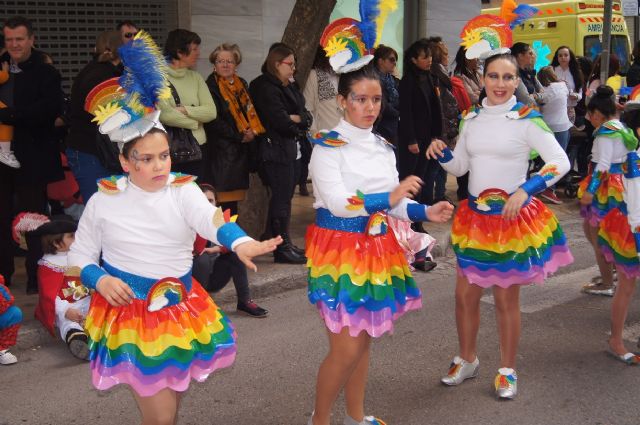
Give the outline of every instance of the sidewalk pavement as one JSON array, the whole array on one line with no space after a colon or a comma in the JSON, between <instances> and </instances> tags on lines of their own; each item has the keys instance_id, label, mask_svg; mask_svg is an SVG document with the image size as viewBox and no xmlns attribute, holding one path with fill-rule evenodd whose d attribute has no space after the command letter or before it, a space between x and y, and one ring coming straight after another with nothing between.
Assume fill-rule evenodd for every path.
<instances>
[{"instance_id":1,"label":"sidewalk pavement","mask_svg":"<svg viewBox=\"0 0 640 425\"><path fill-rule=\"evenodd\" d=\"M274 264L271 254L254 260L259 269L257 273L248 272L252 294L252 298L259 303L262 298L305 286L307 271L305 265ZM22 309L24 320L19 332L17 344L14 350L19 351L50 343L55 340L34 317L34 310L38 300L37 295L25 295L26 277L23 258L16 258L16 269L11 290L15 298L15 304ZM304 237L307 226L313 222L315 215L313 207L313 196L301 197L296 193L293 199L291 234L294 243L300 247L304 247ZM450 246L450 223L430 223L425 226L430 235L438 241L432 252L434 257L453 256ZM578 216L577 200L566 200L565 204L551 207L562 223L564 217L569 218L574 218ZM232 303L236 302L234 286L230 283L221 291L212 295L218 304ZM451 199L455 199L455 179L449 178L447 185L447 194Z\"/></svg>"}]
</instances>

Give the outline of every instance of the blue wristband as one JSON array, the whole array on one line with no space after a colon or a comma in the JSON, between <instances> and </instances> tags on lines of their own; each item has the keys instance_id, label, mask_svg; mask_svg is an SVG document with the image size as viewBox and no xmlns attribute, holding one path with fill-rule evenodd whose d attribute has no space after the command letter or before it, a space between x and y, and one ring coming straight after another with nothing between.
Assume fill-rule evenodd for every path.
<instances>
[{"instance_id":1,"label":"blue wristband","mask_svg":"<svg viewBox=\"0 0 640 425\"><path fill-rule=\"evenodd\" d=\"M105 270L94 264L86 266L82 269L80 277L83 285L90 289L96 289L97 284L102 277L109 274Z\"/></svg>"},{"instance_id":2,"label":"blue wristband","mask_svg":"<svg viewBox=\"0 0 640 425\"><path fill-rule=\"evenodd\" d=\"M245 232L236 224L236 223L230 222L226 223L219 228L217 232L217 239L219 243L228 249L231 250L234 242L239 238L247 236Z\"/></svg>"},{"instance_id":3,"label":"blue wristband","mask_svg":"<svg viewBox=\"0 0 640 425\"><path fill-rule=\"evenodd\" d=\"M365 194L364 197L364 206L366 211L370 214L383 210L390 208L389 199L390 192L383 192L385 193Z\"/></svg>"},{"instance_id":4,"label":"blue wristband","mask_svg":"<svg viewBox=\"0 0 640 425\"><path fill-rule=\"evenodd\" d=\"M640 232L635 232L633 233L636 246L636 250L639 255L640 255Z\"/></svg>"},{"instance_id":5,"label":"blue wristband","mask_svg":"<svg viewBox=\"0 0 640 425\"><path fill-rule=\"evenodd\" d=\"M594 171L591 176L591 180L587 188L587 192L592 193L590 194L595 194L601 183L603 172L601 171Z\"/></svg>"},{"instance_id":6,"label":"blue wristband","mask_svg":"<svg viewBox=\"0 0 640 425\"><path fill-rule=\"evenodd\" d=\"M452 151L447 147L442 151L443 155L442 157L438 157L438 162L441 163L446 163L450 162L453 158Z\"/></svg>"},{"instance_id":7,"label":"blue wristband","mask_svg":"<svg viewBox=\"0 0 640 425\"><path fill-rule=\"evenodd\" d=\"M544 190L547 188L547 183L545 179L539 175L535 175L519 187L522 189L529 195L531 196Z\"/></svg>"},{"instance_id":8,"label":"blue wristband","mask_svg":"<svg viewBox=\"0 0 640 425\"><path fill-rule=\"evenodd\" d=\"M409 203L407 206L407 215L411 221L416 222L429 221L427 216L426 211L428 207L424 205L417 203Z\"/></svg>"}]
</instances>

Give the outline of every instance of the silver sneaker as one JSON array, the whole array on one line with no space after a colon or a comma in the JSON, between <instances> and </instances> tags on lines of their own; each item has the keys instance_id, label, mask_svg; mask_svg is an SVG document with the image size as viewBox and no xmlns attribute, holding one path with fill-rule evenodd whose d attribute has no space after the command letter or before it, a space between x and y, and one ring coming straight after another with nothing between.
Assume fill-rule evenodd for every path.
<instances>
[{"instance_id":1,"label":"silver sneaker","mask_svg":"<svg viewBox=\"0 0 640 425\"><path fill-rule=\"evenodd\" d=\"M21 166L20 162L18 161L13 152L9 151L8 153L6 152L0 152L0 163L2 163L10 167L15 168L20 168Z\"/></svg>"},{"instance_id":2,"label":"silver sneaker","mask_svg":"<svg viewBox=\"0 0 640 425\"><path fill-rule=\"evenodd\" d=\"M372 416L364 416L363 421L359 422L355 420L348 415L345 415L345 419L344 420L343 425L386 425L386 422Z\"/></svg>"},{"instance_id":3,"label":"silver sneaker","mask_svg":"<svg viewBox=\"0 0 640 425\"><path fill-rule=\"evenodd\" d=\"M517 375L514 369L508 368L500 368L494 382L495 388L496 397L499 399L514 399L517 394Z\"/></svg>"},{"instance_id":4,"label":"silver sneaker","mask_svg":"<svg viewBox=\"0 0 640 425\"><path fill-rule=\"evenodd\" d=\"M584 285L582 291L587 294L594 295L598 295L610 297L613 297L615 293L615 285L609 286L605 286L601 284L588 284Z\"/></svg>"},{"instance_id":5,"label":"silver sneaker","mask_svg":"<svg viewBox=\"0 0 640 425\"><path fill-rule=\"evenodd\" d=\"M476 377L478 375L479 367L479 361L478 357L472 362L468 362L458 356L455 356L450 366L448 374L440 380L444 385L455 386L461 384L464 380Z\"/></svg>"},{"instance_id":6,"label":"silver sneaker","mask_svg":"<svg viewBox=\"0 0 640 425\"><path fill-rule=\"evenodd\" d=\"M0 353L0 364L3 365L9 365L17 363L17 357L11 353L7 350L1 350Z\"/></svg>"}]
</instances>

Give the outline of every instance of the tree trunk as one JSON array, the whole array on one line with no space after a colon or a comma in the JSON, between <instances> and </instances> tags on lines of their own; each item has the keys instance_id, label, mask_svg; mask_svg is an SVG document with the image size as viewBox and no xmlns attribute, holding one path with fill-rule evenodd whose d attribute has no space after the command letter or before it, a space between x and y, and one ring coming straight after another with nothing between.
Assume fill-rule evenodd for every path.
<instances>
[{"instance_id":1,"label":"tree trunk","mask_svg":"<svg viewBox=\"0 0 640 425\"><path fill-rule=\"evenodd\" d=\"M321 35L328 22L337 0L297 0L295 4L281 41L290 46L296 53L296 71L295 78L302 89L313 63ZM256 174L251 174L250 188L247 194L246 200L239 203L239 223L248 234L256 239L260 238L264 231L268 212L269 192Z\"/></svg>"},{"instance_id":2,"label":"tree trunk","mask_svg":"<svg viewBox=\"0 0 640 425\"><path fill-rule=\"evenodd\" d=\"M294 6L282 39L282 42L290 46L296 52L296 73L295 78L302 89L312 67L318 45L324 28L328 25L330 16L336 3L336 0L297 0Z\"/></svg>"}]
</instances>

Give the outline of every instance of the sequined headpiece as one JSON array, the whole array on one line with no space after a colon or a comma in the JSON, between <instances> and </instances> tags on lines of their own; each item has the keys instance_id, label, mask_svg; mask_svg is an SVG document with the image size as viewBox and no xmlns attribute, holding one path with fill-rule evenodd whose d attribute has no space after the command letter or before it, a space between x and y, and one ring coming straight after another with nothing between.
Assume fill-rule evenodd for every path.
<instances>
[{"instance_id":1,"label":"sequined headpiece","mask_svg":"<svg viewBox=\"0 0 640 425\"><path fill-rule=\"evenodd\" d=\"M87 96L85 103L85 110L95 116L94 121L98 123L100 132L109 136L112 142L117 142L121 152L125 143L143 135L153 128L159 128L164 130L159 120L160 113L156 108L157 100L169 98L171 94L168 86L166 61L158 47L149 34L144 31L139 31L131 42L123 44L118 50L124 66L124 71L121 77L108 80L93 88Z\"/></svg>"},{"instance_id":2,"label":"sequined headpiece","mask_svg":"<svg viewBox=\"0 0 640 425\"><path fill-rule=\"evenodd\" d=\"M461 45L465 47L467 59L480 59L484 60L493 55L511 52L508 47L512 45L512 30L515 26L519 25L536 14L539 9L525 4L519 5L513 0L504 0L502 4L499 16L486 14L477 16L468 21L461 31L460 36L462 40Z\"/></svg>"},{"instance_id":3,"label":"sequined headpiece","mask_svg":"<svg viewBox=\"0 0 640 425\"><path fill-rule=\"evenodd\" d=\"M320 43L329 58L329 62L336 73L345 73L362 68L372 60L374 48L379 44L384 24L390 12L397 9L397 0L360 0L359 9L361 21L350 18L342 18L332 22L325 29L321 37Z\"/></svg>"}]
</instances>

